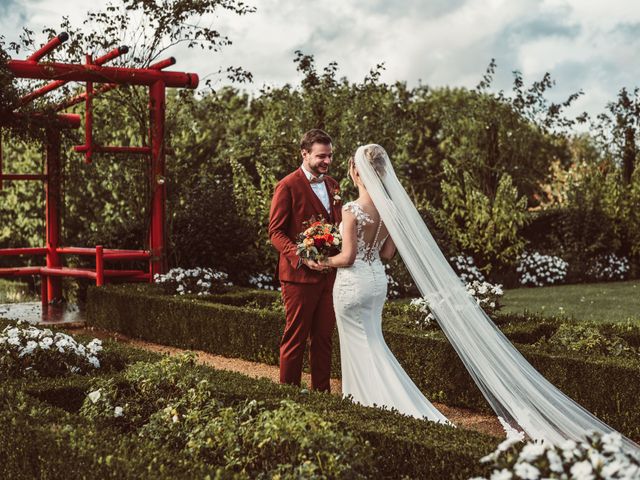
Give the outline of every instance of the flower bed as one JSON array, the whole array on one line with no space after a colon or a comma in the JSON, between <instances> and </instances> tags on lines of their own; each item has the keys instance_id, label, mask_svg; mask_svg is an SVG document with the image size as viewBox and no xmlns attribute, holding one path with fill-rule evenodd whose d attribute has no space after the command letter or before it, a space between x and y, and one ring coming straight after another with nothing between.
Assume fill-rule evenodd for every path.
<instances>
[{"instance_id":1,"label":"flower bed","mask_svg":"<svg viewBox=\"0 0 640 480\"><path fill-rule=\"evenodd\" d=\"M85 345L76 341L73 337L61 332L54 333L49 329L41 329L30 325L26 322L18 322L18 325L8 325L0 333L0 378L20 377L29 375L44 376L56 376L77 373L86 373L101 367L99 358L102 347L100 340L94 339Z\"/></svg>"},{"instance_id":2,"label":"flower bed","mask_svg":"<svg viewBox=\"0 0 640 480\"><path fill-rule=\"evenodd\" d=\"M127 335L178 347L204 350L216 354L273 364L278 363L278 349L284 323L284 313L264 308L255 308L256 304L268 306L278 297L274 292L241 290L225 295L202 297L163 297L156 288L143 285L122 285L89 289L87 318L91 324L123 333ZM519 344L519 349L540 372L559 388L603 420L631 438L640 438L640 412L637 408L637 399L640 395L640 361L632 358L604 357L536 348L533 344L555 333L561 324L558 320L527 319L513 314L495 318L506 335ZM439 331L419 331L408 326L403 305L392 303L386 308L383 326L387 343L418 387L432 400L486 412L491 411L452 347ZM339 352L337 333L334 339L332 371L334 376L340 376ZM640 342L638 328L619 332L631 345L638 346ZM240 306L248 303L255 305L251 308ZM614 330L614 326L602 326Z\"/></svg>"},{"instance_id":3,"label":"flower bed","mask_svg":"<svg viewBox=\"0 0 640 480\"><path fill-rule=\"evenodd\" d=\"M414 419L383 410L359 406L335 396L310 392L195 364L193 356L170 358L105 341L105 354L123 359L122 371L104 374L9 380L0 385L0 402L11 407L0 410L0 420L4 426L0 431L0 477L16 479L39 478L86 478L89 471L91 478L206 478L259 478L282 474L284 478L464 478L488 473L488 468L478 463L478 459L494 450L498 440L478 433Z\"/></svg>"}]
</instances>

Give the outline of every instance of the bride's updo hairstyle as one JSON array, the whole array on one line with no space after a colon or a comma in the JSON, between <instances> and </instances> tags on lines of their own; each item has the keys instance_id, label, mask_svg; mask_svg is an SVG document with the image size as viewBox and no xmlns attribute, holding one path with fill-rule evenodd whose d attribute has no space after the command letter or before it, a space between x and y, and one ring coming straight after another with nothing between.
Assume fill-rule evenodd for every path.
<instances>
[{"instance_id":1,"label":"bride's updo hairstyle","mask_svg":"<svg viewBox=\"0 0 640 480\"><path fill-rule=\"evenodd\" d=\"M386 151L379 145L375 144L371 144L364 147L364 157L371 165L378 175L381 178L385 176L387 167L388 157Z\"/></svg>"}]
</instances>

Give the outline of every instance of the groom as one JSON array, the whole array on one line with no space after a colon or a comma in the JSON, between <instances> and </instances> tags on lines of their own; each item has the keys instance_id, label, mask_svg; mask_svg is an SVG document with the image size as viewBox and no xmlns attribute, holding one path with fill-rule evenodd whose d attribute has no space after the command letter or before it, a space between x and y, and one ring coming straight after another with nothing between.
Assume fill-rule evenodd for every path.
<instances>
[{"instance_id":1,"label":"groom","mask_svg":"<svg viewBox=\"0 0 640 480\"><path fill-rule=\"evenodd\" d=\"M325 222L339 224L341 220L341 201L337 182L326 175L333 158L332 142L328 134L318 128L305 132L300 144L302 159L301 167L284 178L276 185L270 211L269 234L271 242L279 252L278 272L286 314L286 323L280 347L280 383L300 385L305 344L309 341L309 354L312 388L321 391L330 391L331 344L335 322L332 293L336 270L327 270L314 261L300 258L297 254L296 238L305 228L303 223L313 217L318 218L323 217Z\"/></svg>"}]
</instances>

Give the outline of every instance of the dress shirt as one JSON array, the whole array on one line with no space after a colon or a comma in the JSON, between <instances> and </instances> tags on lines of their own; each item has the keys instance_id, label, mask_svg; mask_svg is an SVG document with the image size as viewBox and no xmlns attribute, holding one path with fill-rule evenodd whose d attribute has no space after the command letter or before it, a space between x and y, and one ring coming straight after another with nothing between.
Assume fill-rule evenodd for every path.
<instances>
[{"instance_id":1,"label":"dress shirt","mask_svg":"<svg viewBox=\"0 0 640 480\"><path fill-rule=\"evenodd\" d=\"M327 212L330 212L330 203L329 194L325 182L321 182L319 183L309 183L312 189L323 205ZM306 176L310 182L313 177L317 176L307 170L302 165L301 167Z\"/></svg>"}]
</instances>

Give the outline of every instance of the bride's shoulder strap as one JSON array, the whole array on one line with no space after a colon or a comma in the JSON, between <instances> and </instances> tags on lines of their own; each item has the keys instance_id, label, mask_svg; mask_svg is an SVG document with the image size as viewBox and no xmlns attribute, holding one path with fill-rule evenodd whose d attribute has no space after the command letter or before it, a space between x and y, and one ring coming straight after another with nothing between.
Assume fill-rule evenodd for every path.
<instances>
[{"instance_id":1,"label":"bride's shoulder strap","mask_svg":"<svg viewBox=\"0 0 640 480\"><path fill-rule=\"evenodd\" d=\"M343 206L343 211L349 212L355 216L358 223L366 224L367 223L374 223L370 216L366 213L360 204L359 205L356 201L352 201L347 203Z\"/></svg>"},{"instance_id":2,"label":"bride's shoulder strap","mask_svg":"<svg viewBox=\"0 0 640 480\"><path fill-rule=\"evenodd\" d=\"M358 207L357 203L353 201L350 201L343 205L342 208L343 211L349 212L355 215Z\"/></svg>"}]
</instances>

